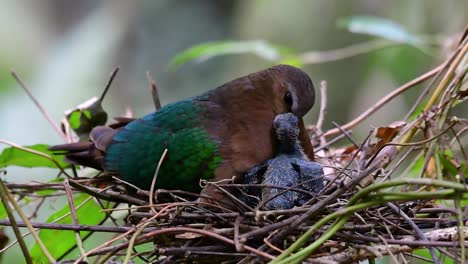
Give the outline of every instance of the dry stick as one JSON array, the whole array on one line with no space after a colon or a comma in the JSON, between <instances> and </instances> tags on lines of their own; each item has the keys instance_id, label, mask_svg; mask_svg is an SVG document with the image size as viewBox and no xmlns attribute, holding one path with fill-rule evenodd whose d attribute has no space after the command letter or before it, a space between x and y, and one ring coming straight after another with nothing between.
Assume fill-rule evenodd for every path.
<instances>
[{"instance_id":1,"label":"dry stick","mask_svg":"<svg viewBox=\"0 0 468 264\"><path fill-rule=\"evenodd\" d=\"M156 214L149 218L144 221L142 221L137 225L130 230L122 234L107 241L101 245L87 252L84 256L86 257L99 254L95 252L101 252L103 248L122 238L124 238L132 233L138 231L140 227L151 221L152 221L157 218L170 208L173 207L181 205L178 203L173 203L168 205L163 208ZM83 255L74 262L74 264L77 264L81 262L83 258ZM116 249L113 247L112 252ZM127 248L129 243L130 242L127 242Z\"/></svg>"},{"instance_id":2,"label":"dry stick","mask_svg":"<svg viewBox=\"0 0 468 264\"><path fill-rule=\"evenodd\" d=\"M58 125L53 119L47 112L45 109L33 95L31 91L26 84L22 80L15 71L16 70L12 69L11 72L12 75L18 83L24 90L36 106L56 131L65 141L67 140L67 136L62 132Z\"/></svg>"},{"instance_id":3,"label":"dry stick","mask_svg":"<svg viewBox=\"0 0 468 264\"><path fill-rule=\"evenodd\" d=\"M239 238L239 228L241 220L241 216L238 216L235 221L234 224L234 236L233 238L236 251L241 252L243 248L244 244L244 242L243 240L241 245Z\"/></svg>"},{"instance_id":4,"label":"dry stick","mask_svg":"<svg viewBox=\"0 0 468 264\"><path fill-rule=\"evenodd\" d=\"M391 208L394 212L404 218L407 223L411 226L416 233L419 238L423 241L429 242L428 241L428 239L418 226L414 223L409 216L392 203L389 202L385 204ZM428 247L428 249L430 253L435 264L439 264L441 263L436 254L433 247Z\"/></svg>"},{"instance_id":5,"label":"dry stick","mask_svg":"<svg viewBox=\"0 0 468 264\"><path fill-rule=\"evenodd\" d=\"M443 64L427 72L413 80L401 86L389 94L384 97L359 116L341 127L344 130L348 130L354 127L363 121L368 117L394 98L403 92L413 87L431 77L438 73L442 69L444 65ZM326 137L337 134L341 131L336 128L327 131L322 135Z\"/></svg>"},{"instance_id":6,"label":"dry stick","mask_svg":"<svg viewBox=\"0 0 468 264\"><path fill-rule=\"evenodd\" d=\"M169 206L164 207L161 211L154 215L150 218L145 221L140 222L140 223L128 231L122 234L107 241L101 245L89 251L74 262L74 264L78 264L82 261L83 257L87 257L92 255L95 252L100 250L100 248L103 248L122 238L124 238L134 232L135 232L142 226L146 223L155 219L166 210L171 207L171 205L167 205Z\"/></svg>"},{"instance_id":7,"label":"dry stick","mask_svg":"<svg viewBox=\"0 0 468 264\"><path fill-rule=\"evenodd\" d=\"M325 138L323 135L323 131L322 129L325 118L325 117L327 110L327 93L326 95L327 89L327 82L323 79L320 83L320 96L321 94L320 107L319 116L316 124L317 134L322 136L319 136L320 146L325 146L327 143Z\"/></svg>"},{"instance_id":8,"label":"dry stick","mask_svg":"<svg viewBox=\"0 0 468 264\"><path fill-rule=\"evenodd\" d=\"M428 237L428 241L424 241L416 240L411 236L407 237L407 236L401 239L391 239L385 238L385 243L388 244L399 245L403 245L413 247L458 247L463 246L455 241L439 241L439 239L433 236L429 237L429 234L441 229L437 229L425 233L425 236ZM357 240L365 242L378 243L383 241L379 238L374 237L351 234L349 233L345 235L337 233L333 236L345 238L349 241L352 240ZM468 246L468 243L465 242L465 246ZM455 232L454 237L458 236Z\"/></svg>"},{"instance_id":9,"label":"dry stick","mask_svg":"<svg viewBox=\"0 0 468 264\"><path fill-rule=\"evenodd\" d=\"M210 237L212 238L234 246L235 242L232 240L210 231L206 230L197 229L188 227L171 227L157 230L145 234L137 238L137 243L143 243L151 240L155 237L162 234L183 233L194 233ZM271 260L274 259L274 256L264 252L258 250L252 247L245 245L244 249L264 258ZM121 244L114 247L108 248L103 248L100 250L92 252L93 253L89 255L96 255L104 253L110 250L120 250L128 247L129 243L126 242Z\"/></svg>"},{"instance_id":10,"label":"dry stick","mask_svg":"<svg viewBox=\"0 0 468 264\"><path fill-rule=\"evenodd\" d=\"M389 248L389 245L381 235L377 234L377 237L384 243L385 247L385 248ZM392 259L393 259L394 263L398 263L398 260L394 254L390 251L389 252ZM403 255L401 259L404 259ZM386 225L386 229L388 229L387 227ZM391 233L390 234L391 236Z\"/></svg>"},{"instance_id":11,"label":"dry stick","mask_svg":"<svg viewBox=\"0 0 468 264\"><path fill-rule=\"evenodd\" d=\"M105 192L101 189L86 186L82 185L75 181L71 180L69 182L70 185L78 190L88 194L99 199L108 200L106 201L120 202L129 203L137 205L144 205L148 204L146 202L128 195L122 194L119 192L117 192L109 190L105 190Z\"/></svg>"},{"instance_id":12,"label":"dry stick","mask_svg":"<svg viewBox=\"0 0 468 264\"><path fill-rule=\"evenodd\" d=\"M151 76L149 71L146 72L146 73L149 85L149 88L152 94L153 100L155 107L156 110L159 110L161 107L161 103L159 97L156 83L152 77Z\"/></svg>"},{"instance_id":13,"label":"dry stick","mask_svg":"<svg viewBox=\"0 0 468 264\"><path fill-rule=\"evenodd\" d=\"M8 217L10 219L12 228L19 244L24 256L26 263L31 264L33 263L26 244L24 241L12 211L10 206L9 203L9 199L7 194L8 190L3 182L3 180L0 180L0 198L3 204Z\"/></svg>"},{"instance_id":14,"label":"dry stick","mask_svg":"<svg viewBox=\"0 0 468 264\"><path fill-rule=\"evenodd\" d=\"M155 171L152 181L149 194L149 205L151 209L155 215L157 213L154 207L153 198L154 200L154 193L157 177L160 170L161 165L165 158L168 151L168 150L169 149L165 148L160 158Z\"/></svg>"},{"instance_id":15,"label":"dry stick","mask_svg":"<svg viewBox=\"0 0 468 264\"><path fill-rule=\"evenodd\" d=\"M111 76L107 83L105 88L99 99L100 102L102 103L103 100L111 85L113 81L119 70L119 67L117 67L111 74Z\"/></svg>"},{"instance_id":16,"label":"dry stick","mask_svg":"<svg viewBox=\"0 0 468 264\"><path fill-rule=\"evenodd\" d=\"M253 212L255 210L248 205L232 194L224 188L220 187L221 186L217 184L217 182L211 182L207 181L205 182L206 186L212 186L222 192L225 197L229 198L233 205L236 205L238 210L239 211L243 210L243 211L247 210ZM226 205L227 203L224 201L215 201L221 205L222 204ZM226 181L222 180L218 182ZM225 209L224 207L221 208Z\"/></svg>"},{"instance_id":17,"label":"dry stick","mask_svg":"<svg viewBox=\"0 0 468 264\"><path fill-rule=\"evenodd\" d=\"M321 145L314 149L315 152L318 152L325 149L342 139L346 137L346 135L345 134L341 134L328 141L325 145ZM347 131L348 134L351 135L352 135L352 133L351 131Z\"/></svg>"},{"instance_id":18,"label":"dry stick","mask_svg":"<svg viewBox=\"0 0 468 264\"><path fill-rule=\"evenodd\" d=\"M65 191L68 203L69 203L70 210L72 221L74 225L78 225L79 223L77 219L77 216L74 202L71 188L67 179L66 178L63 184L64 184ZM85 251L83 247L83 242L80 235L80 231L74 231L75 235L76 245L79 249L81 255L83 256L85 253ZM85 256L84 260L87 261L87 259Z\"/></svg>"},{"instance_id":19,"label":"dry stick","mask_svg":"<svg viewBox=\"0 0 468 264\"><path fill-rule=\"evenodd\" d=\"M322 133L322 128L327 110L327 98L326 94L327 88L327 82L324 80L323 79L320 83L320 93L321 97L320 106L319 116L317 121L316 126L317 129L320 134Z\"/></svg>"},{"instance_id":20,"label":"dry stick","mask_svg":"<svg viewBox=\"0 0 468 264\"><path fill-rule=\"evenodd\" d=\"M351 134L343 128L343 126L338 125L336 122L332 121L331 123L335 126L337 130L341 132L356 148L359 147L359 146L351 136Z\"/></svg>"},{"instance_id":21,"label":"dry stick","mask_svg":"<svg viewBox=\"0 0 468 264\"><path fill-rule=\"evenodd\" d=\"M250 253L241 253L225 252L221 252L226 249L226 247L222 245L211 245L209 246L196 246L190 247L192 246L173 247L159 248L158 253L164 255L180 255L184 256L189 252L193 254L210 254L233 256L240 256L253 255Z\"/></svg>"},{"instance_id":22,"label":"dry stick","mask_svg":"<svg viewBox=\"0 0 468 264\"><path fill-rule=\"evenodd\" d=\"M43 229L59 230L82 231L98 232L111 233L124 233L129 231L133 229L133 227L128 227L120 226L122 227L106 226L94 226L78 224L59 224L49 223L31 222L31 224L34 228ZM0 226L13 226L13 222L6 220L0 220ZM25 223L21 221L16 221L16 225L19 227L27 227ZM145 233L150 232L155 230L157 228L148 228L144 230Z\"/></svg>"}]
</instances>

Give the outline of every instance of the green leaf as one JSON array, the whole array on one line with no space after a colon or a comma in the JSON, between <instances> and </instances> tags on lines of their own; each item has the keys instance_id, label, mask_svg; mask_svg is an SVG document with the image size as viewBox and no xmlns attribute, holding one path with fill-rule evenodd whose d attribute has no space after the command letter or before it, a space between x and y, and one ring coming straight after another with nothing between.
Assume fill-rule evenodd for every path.
<instances>
[{"instance_id":1,"label":"green leaf","mask_svg":"<svg viewBox=\"0 0 468 264\"><path fill-rule=\"evenodd\" d=\"M102 107L102 103L98 97L94 97L79 105L74 109L66 111L66 117L71 127L76 134L83 140L88 139L90 131L95 127L100 125L104 125L107 120L107 114Z\"/></svg>"},{"instance_id":2,"label":"green leaf","mask_svg":"<svg viewBox=\"0 0 468 264\"><path fill-rule=\"evenodd\" d=\"M74 130L80 127L81 123L80 120L81 116L81 112L79 110L75 110L71 112L70 113L67 117L69 123L71 128Z\"/></svg>"},{"instance_id":3,"label":"green leaf","mask_svg":"<svg viewBox=\"0 0 468 264\"><path fill-rule=\"evenodd\" d=\"M424 161L424 156L420 156L417 161L414 163L406 176L406 177L411 178L418 178L420 174L422 169L423 169Z\"/></svg>"},{"instance_id":4,"label":"green leaf","mask_svg":"<svg viewBox=\"0 0 468 264\"><path fill-rule=\"evenodd\" d=\"M194 60L201 61L206 60L215 56L238 54L247 53L251 53L266 60L277 62L283 57L292 53L290 49L276 45L274 45L262 40L254 40L252 41L229 41L209 42L196 45L181 52L174 57L169 64L169 69L174 69L190 61Z\"/></svg>"},{"instance_id":5,"label":"green leaf","mask_svg":"<svg viewBox=\"0 0 468 264\"><path fill-rule=\"evenodd\" d=\"M39 236L53 257L55 258L59 257L68 251L76 245L74 231L55 230L47 229L43 229L39 232ZM78 223L82 225L95 225L100 223L105 217L105 213L101 211L101 207L92 199L88 199L86 203L76 210ZM47 260L37 243L35 243L30 252L32 257L36 263L47 263ZM70 208L68 204L49 217L46 223L50 223L59 218L60 218L70 212ZM91 196L87 194L81 193L74 197L75 206L77 207ZM74 224L70 215L69 215L57 221L58 224ZM83 237L90 232L83 231L79 233Z\"/></svg>"},{"instance_id":6,"label":"green leaf","mask_svg":"<svg viewBox=\"0 0 468 264\"><path fill-rule=\"evenodd\" d=\"M338 20L338 27L344 28L351 32L370 35L379 37L393 41L415 45L421 44L422 40L417 36L409 32L402 26L393 21L384 18L369 16L352 16L354 17L345 18Z\"/></svg>"},{"instance_id":7,"label":"green leaf","mask_svg":"<svg viewBox=\"0 0 468 264\"><path fill-rule=\"evenodd\" d=\"M278 62L281 64L284 64L289 65L300 68L303 66L302 60L297 56L290 56Z\"/></svg>"},{"instance_id":8,"label":"green leaf","mask_svg":"<svg viewBox=\"0 0 468 264\"><path fill-rule=\"evenodd\" d=\"M57 165L48 159L42 156L13 147L5 148L0 155L0 169L9 166L16 166L32 168L35 167L42 167L57 168ZM57 161L57 163L63 167L65 167L69 164L64 161L62 157L59 158L55 156L52 156L53 153L47 149L50 146L43 144L38 144L30 146L24 146L29 149L30 149L46 154L50 156Z\"/></svg>"}]
</instances>

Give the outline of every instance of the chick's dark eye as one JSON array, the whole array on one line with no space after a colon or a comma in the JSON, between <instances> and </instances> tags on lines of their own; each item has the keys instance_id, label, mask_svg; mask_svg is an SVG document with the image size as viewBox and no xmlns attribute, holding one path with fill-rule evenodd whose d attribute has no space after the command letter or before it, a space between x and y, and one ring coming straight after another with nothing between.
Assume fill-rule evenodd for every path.
<instances>
[{"instance_id":1,"label":"chick's dark eye","mask_svg":"<svg viewBox=\"0 0 468 264\"><path fill-rule=\"evenodd\" d=\"M284 96L284 101L288 106L292 106L293 102L293 100L292 95L290 91L287 91L285 95Z\"/></svg>"}]
</instances>

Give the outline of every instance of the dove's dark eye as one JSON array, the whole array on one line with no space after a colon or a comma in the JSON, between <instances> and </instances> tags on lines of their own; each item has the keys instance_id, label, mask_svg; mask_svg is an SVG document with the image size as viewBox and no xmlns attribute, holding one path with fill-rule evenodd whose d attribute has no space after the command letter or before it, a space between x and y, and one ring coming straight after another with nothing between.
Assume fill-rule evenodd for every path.
<instances>
[{"instance_id":1,"label":"dove's dark eye","mask_svg":"<svg viewBox=\"0 0 468 264\"><path fill-rule=\"evenodd\" d=\"M293 99L292 95L290 91L287 91L284 96L284 101L286 104L287 105L290 107L293 105Z\"/></svg>"}]
</instances>

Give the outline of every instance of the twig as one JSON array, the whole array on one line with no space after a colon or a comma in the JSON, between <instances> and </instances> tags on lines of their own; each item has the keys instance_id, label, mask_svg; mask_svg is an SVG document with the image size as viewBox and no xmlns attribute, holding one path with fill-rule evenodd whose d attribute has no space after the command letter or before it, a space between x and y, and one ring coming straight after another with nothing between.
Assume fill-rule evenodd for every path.
<instances>
[{"instance_id":1,"label":"twig","mask_svg":"<svg viewBox=\"0 0 468 264\"><path fill-rule=\"evenodd\" d=\"M316 126L317 129L319 134L322 134L322 129L325 118L325 117L327 110L327 82L324 80L323 79L320 83L320 93L321 97L320 106L319 116L317 121Z\"/></svg>"},{"instance_id":2,"label":"twig","mask_svg":"<svg viewBox=\"0 0 468 264\"><path fill-rule=\"evenodd\" d=\"M159 160L153 177L150 189L149 196L149 204L151 208L151 209L155 214L157 213L153 207L154 193L156 183L158 174L161 167L162 163L164 160L169 149L165 148Z\"/></svg>"},{"instance_id":3,"label":"twig","mask_svg":"<svg viewBox=\"0 0 468 264\"><path fill-rule=\"evenodd\" d=\"M152 77L151 76L149 71L146 72L150 90L152 94L153 100L154 106L155 104L155 109L158 110L161 108L161 103L159 98L158 91L156 83Z\"/></svg>"},{"instance_id":4,"label":"twig","mask_svg":"<svg viewBox=\"0 0 468 264\"><path fill-rule=\"evenodd\" d=\"M111 76L106 85L106 86L99 99L100 102L102 103L103 100L111 85L113 81L119 70L119 67L117 67L111 74Z\"/></svg>"},{"instance_id":5,"label":"twig","mask_svg":"<svg viewBox=\"0 0 468 264\"><path fill-rule=\"evenodd\" d=\"M51 223L31 222L31 224L34 228L43 229L61 230L82 231L98 232L111 233L124 233L128 231L134 229L131 227L126 227L122 226L118 227L110 226L95 226L76 224L59 224ZM13 224L10 220L0 220L0 226L12 226ZM25 223L20 221L16 221L17 227L26 227ZM156 230L155 228L148 228L144 231L145 233Z\"/></svg>"},{"instance_id":6,"label":"twig","mask_svg":"<svg viewBox=\"0 0 468 264\"><path fill-rule=\"evenodd\" d=\"M243 248L244 244L243 246L244 240L241 245L239 235L239 227L241 220L241 216L237 217L234 223L234 238L233 238L236 251L241 252L242 252Z\"/></svg>"},{"instance_id":7,"label":"twig","mask_svg":"<svg viewBox=\"0 0 468 264\"><path fill-rule=\"evenodd\" d=\"M183 233L189 232L207 236L212 238L234 246L234 241L210 231L186 227L170 227L166 228L147 233L137 238L137 243L140 244L140 243L152 240L155 237L162 234ZM274 259L274 256L264 252L258 250L252 247L245 245L244 248L249 251L257 255L270 260ZM112 246L112 250L120 250L128 247L129 243L126 242L116 246ZM107 252L111 249L109 248L103 248L98 251L94 251L91 255L96 255L101 254Z\"/></svg>"},{"instance_id":8,"label":"twig","mask_svg":"<svg viewBox=\"0 0 468 264\"><path fill-rule=\"evenodd\" d=\"M359 146L351 136L351 134L343 128L343 126L338 125L336 122L332 121L332 123L336 128L339 131L353 144L357 149Z\"/></svg>"},{"instance_id":9,"label":"twig","mask_svg":"<svg viewBox=\"0 0 468 264\"><path fill-rule=\"evenodd\" d=\"M98 252L102 251L102 249L118 240L127 236L137 231L140 227L153 220L156 219L162 214L170 208L173 207L178 206L177 202L174 204L170 204L161 209L158 213L154 214L153 216L146 220L141 222L136 226L130 230L112 239L107 241L101 245L89 251L83 256L82 256L75 261L74 264L79 264L85 256L86 257L96 255L96 252ZM110 251L112 251L116 250L116 248L114 248ZM127 242L127 248L128 246L128 242Z\"/></svg>"},{"instance_id":10,"label":"twig","mask_svg":"<svg viewBox=\"0 0 468 264\"><path fill-rule=\"evenodd\" d=\"M396 206L392 203L387 203L386 205L390 208L397 214L404 218L407 223L411 226L416 233L419 238L423 241L427 242L428 240L424 233L420 230L418 226L412 221L410 217L402 211ZM428 249L430 253L435 264L437 264L441 263L438 258L435 251L434 252L434 248L429 246Z\"/></svg>"},{"instance_id":11,"label":"twig","mask_svg":"<svg viewBox=\"0 0 468 264\"><path fill-rule=\"evenodd\" d=\"M16 70L12 69L11 72L12 75L18 83L24 90L36 106L44 116L50 124L56 131L59 135L61 137L66 141L67 141L67 136L63 133L58 125L48 113L45 109L33 95L31 91L26 84L22 80L19 76L15 71Z\"/></svg>"},{"instance_id":12,"label":"twig","mask_svg":"<svg viewBox=\"0 0 468 264\"><path fill-rule=\"evenodd\" d=\"M70 209L71 218L74 225L78 225L79 223L77 219L77 216L74 202L71 188L67 179L66 178L63 184L64 184L65 191L67 199ZM85 252L84 248L83 247L83 242L80 235L80 231L75 231L74 234L75 234L76 246L77 246L79 250L81 255L84 256ZM85 261L87 261L87 259L85 256Z\"/></svg>"}]
</instances>

